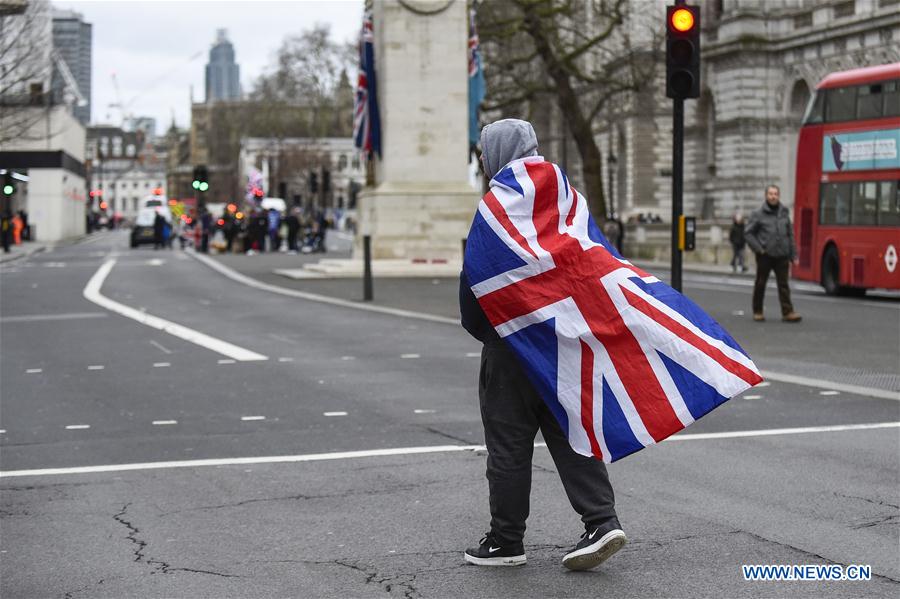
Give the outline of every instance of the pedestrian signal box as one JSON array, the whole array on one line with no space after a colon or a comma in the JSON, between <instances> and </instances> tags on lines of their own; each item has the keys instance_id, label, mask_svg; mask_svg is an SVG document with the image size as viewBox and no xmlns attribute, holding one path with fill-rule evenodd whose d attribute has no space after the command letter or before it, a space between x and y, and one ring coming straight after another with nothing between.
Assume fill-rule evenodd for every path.
<instances>
[{"instance_id":1,"label":"pedestrian signal box","mask_svg":"<svg viewBox=\"0 0 900 599\"><path fill-rule=\"evenodd\" d=\"M680 251L691 251L695 250L696 227L696 221L695 217L689 217L682 215L679 218L679 232L678 243Z\"/></svg>"},{"instance_id":2,"label":"pedestrian signal box","mask_svg":"<svg viewBox=\"0 0 900 599\"><path fill-rule=\"evenodd\" d=\"M15 180L13 177L11 172L8 169L4 176L2 190L3 196L9 197L15 194L16 190Z\"/></svg>"},{"instance_id":3,"label":"pedestrian signal box","mask_svg":"<svg viewBox=\"0 0 900 599\"><path fill-rule=\"evenodd\" d=\"M700 93L700 11L698 6L676 4L667 8L666 47L666 58L667 74L666 93L667 97L679 99L698 98Z\"/></svg>"}]
</instances>

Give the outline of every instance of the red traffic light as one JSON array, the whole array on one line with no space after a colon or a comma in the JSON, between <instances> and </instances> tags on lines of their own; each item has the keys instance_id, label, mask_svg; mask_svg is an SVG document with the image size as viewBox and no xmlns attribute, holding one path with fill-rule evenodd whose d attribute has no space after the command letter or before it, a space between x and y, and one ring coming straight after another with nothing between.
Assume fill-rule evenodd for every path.
<instances>
[{"instance_id":1,"label":"red traffic light","mask_svg":"<svg viewBox=\"0 0 900 599\"><path fill-rule=\"evenodd\" d=\"M670 26L676 31L682 33L687 33L695 26L695 20L693 12L686 8L678 8L672 12L670 18Z\"/></svg>"},{"instance_id":2,"label":"red traffic light","mask_svg":"<svg viewBox=\"0 0 900 599\"><path fill-rule=\"evenodd\" d=\"M101 210L106 210L108 206L109 205L105 202L101 202L99 206Z\"/></svg>"}]
</instances>

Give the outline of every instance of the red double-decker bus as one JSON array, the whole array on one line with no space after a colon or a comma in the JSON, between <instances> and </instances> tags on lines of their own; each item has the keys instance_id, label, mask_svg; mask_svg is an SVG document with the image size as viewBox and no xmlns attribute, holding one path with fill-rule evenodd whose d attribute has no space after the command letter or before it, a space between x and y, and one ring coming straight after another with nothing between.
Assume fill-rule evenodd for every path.
<instances>
[{"instance_id":1,"label":"red double-decker bus","mask_svg":"<svg viewBox=\"0 0 900 599\"><path fill-rule=\"evenodd\" d=\"M798 140L794 213L799 263L793 270L794 278L820 282L828 294L861 294L872 288L900 289L900 144L900 62L830 74L818 84L805 115Z\"/></svg>"}]
</instances>

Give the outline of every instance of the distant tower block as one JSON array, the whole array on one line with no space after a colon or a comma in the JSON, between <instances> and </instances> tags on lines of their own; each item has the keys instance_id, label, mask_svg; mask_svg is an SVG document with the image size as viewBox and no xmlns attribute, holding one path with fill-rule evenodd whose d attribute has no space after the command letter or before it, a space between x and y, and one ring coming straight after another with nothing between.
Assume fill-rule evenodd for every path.
<instances>
[{"instance_id":1,"label":"distant tower block","mask_svg":"<svg viewBox=\"0 0 900 599\"><path fill-rule=\"evenodd\" d=\"M368 188L360 194L360 232L372 235L374 259L440 259L455 262L461 259L461 242L472 220L479 195L468 180L468 65L467 52L468 26L466 1L457 0L374 0L373 9L378 101L381 115L382 157L376 161L374 188ZM363 256L359 240L353 254L357 259Z\"/></svg>"}]
</instances>

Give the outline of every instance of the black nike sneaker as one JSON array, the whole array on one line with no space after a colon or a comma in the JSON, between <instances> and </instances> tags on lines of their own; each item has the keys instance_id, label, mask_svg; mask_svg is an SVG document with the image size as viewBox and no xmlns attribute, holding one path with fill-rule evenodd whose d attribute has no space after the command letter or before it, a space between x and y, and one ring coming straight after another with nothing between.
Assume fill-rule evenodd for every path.
<instances>
[{"instance_id":1,"label":"black nike sneaker","mask_svg":"<svg viewBox=\"0 0 900 599\"><path fill-rule=\"evenodd\" d=\"M625 533L619 527L617 519L612 520L600 526L589 529L583 533L579 542L563 559L563 565L567 568L573 570L587 570L595 567L602 563L622 548L627 541Z\"/></svg>"},{"instance_id":2,"label":"black nike sneaker","mask_svg":"<svg viewBox=\"0 0 900 599\"><path fill-rule=\"evenodd\" d=\"M478 547L470 548L466 550L464 555L465 561L471 564L482 566L512 566L523 565L527 562L523 544L521 542L505 545L501 545L494 539L493 534L489 532L482 538Z\"/></svg>"}]
</instances>

